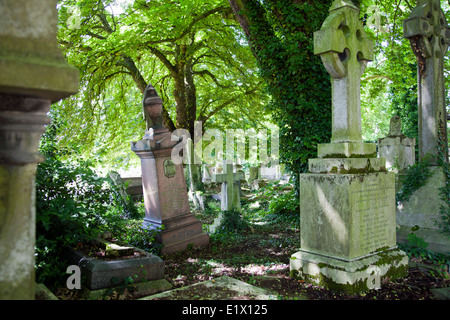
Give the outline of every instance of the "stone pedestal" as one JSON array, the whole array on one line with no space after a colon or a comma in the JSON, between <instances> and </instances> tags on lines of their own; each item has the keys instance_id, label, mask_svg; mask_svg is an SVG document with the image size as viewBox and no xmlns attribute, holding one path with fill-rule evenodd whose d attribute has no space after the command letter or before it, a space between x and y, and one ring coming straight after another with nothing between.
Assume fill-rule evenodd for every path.
<instances>
[{"instance_id":1,"label":"stone pedestal","mask_svg":"<svg viewBox=\"0 0 450 320\"><path fill-rule=\"evenodd\" d=\"M144 228L153 230L164 226L164 230L160 233L160 240L163 246L161 253L168 254L187 249L190 244L197 247L208 245L209 241L209 235L202 232L202 224L191 214L182 163L176 165L172 159L172 150L180 141L172 141L172 134L163 126L162 115L162 100L157 94L155 88L150 84L146 87L143 103L145 113L151 126L141 141L131 143L131 148L141 160L143 193L145 208Z\"/></svg>"},{"instance_id":2,"label":"stone pedestal","mask_svg":"<svg viewBox=\"0 0 450 320\"><path fill-rule=\"evenodd\" d=\"M56 0L0 0L0 155L0 300L21 299L34 299L35 290L34 285L35 210L34 187L36 165L45 159L38 154L39 140L49 121L46 115L51 104L76 92L78 88L78 72L66 63L58 47L56 35L57 21Z\"/></svg>"},{"instance_id":3,"label":"stone pedestal","mask_svg":"<svg viewBox=\"0 0 450 320\"><path fill-rule=\"evenodd\" d=\"M335 158L333 159L311 159L309 163L310 173L300 175L301 250L290 258L291 275L339 291L354 293L380 287L382 278L391 279L407 275L408 257L396 247L395 186L395 174L384 171L384 159L372 158Z\"/></svg>"},{"instance_id":4,"label":"stone pedestal","mask_svg":"<svg viewBox=\"0 0 450 320\"><path fill-rule=\"evenodd\" d=\"M151 230L164 226L164 230L161 233L161 241L163 245L161 253L167 254L186 249L190 244L199 247L209 244L209 236L202 232L202 224L193 215L190 211L186 185L183 170L182 164L175 165L171 158L171 153L173 146L177 143L170 140L171 135L168 131L163 137L155 137L154 140L141 140L131 146L134 152L141 158L143 192L146 216L144 219L144 227Z\"/></svg>"}]
</instances>

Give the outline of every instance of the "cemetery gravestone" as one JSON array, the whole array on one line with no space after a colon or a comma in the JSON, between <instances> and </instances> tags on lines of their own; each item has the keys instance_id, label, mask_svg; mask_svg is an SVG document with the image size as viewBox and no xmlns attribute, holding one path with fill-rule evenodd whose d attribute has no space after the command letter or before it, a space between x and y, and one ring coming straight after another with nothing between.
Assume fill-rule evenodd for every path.
<instances>
[{"instance_id":1,"label":"cemetery gravestone","mask_svg":"<svg viewBox=\"0 0 450 320\"><path fill-rule=\"evenodd\" d=\"M56 0L0 0L0 123L0 290L0 300L23 299L34 299L35 291L35 263L34 259L35 237L35 217L34 186L36 165L45 159L38 152L39 140L49 121L47 114L51 104L78 92L78 71L67 64L58 47L56 35L58 19L56 8Z\"/></svg>"},{"instance_id":2,"label":"cemetery gravestone","mask_svg":"<svg viewBox=\"0 0 450 320\"><path fill-rule=\"evenodd\" d=\"M442 151L444 154L445 161L448 161L447 140L447 118L445 102L444 69L444 57L448 49L450 42L450 29L447 23L444 13L441 8L439 0L419 0L418 4L409 17L404 22L404 37L410 40L412 49L416 56L418 61L418 91L419 125L419 152L421 161L427 154L432 156L433 165L436 165L439 154L439 145L443 146Z\"/></svg>"},{"instance_id":3,"label":"cemetery gravestone","mask_svg":"<svg viewBox=\"0 0 450 320\"><path fill-rule=\"evenodd\" d=\"M415 161L415 139L406 137L401 131L401 119L397 116L393 116L390 121L390 130L387 137L378 139L379 157L386 159L386 169L392 169L395 173L403 172L410 166L414 165Z\"/></svg>"},{"instance_id":4,"label":"cemetery gravestone","mask_svg":"<svg viewBox=\"0 0 450 320\"><path fill-rule=\"evenodd\" d=\"M224 163L225 173L218 173L211 175L211 182L222 183L221 192L221 210L224 211L234 210L241 211L240 198L241 193L240 182L244 178L244 172L237 170L236 174L233 171L233 164L227 164L225 160ZM209 226L210 233L214 233L220 225L223 218L222 212L220 213L218 218L215 219L213 224Z\"/></svg>"},{"instance_id":5,"label":"cemetery gravestone","mask_svg":"<svg viewBox=\"0 0 450 320\"><path fill-rule=\"evenodd\" d=\"M146 113L150 117L152 125L152 134L147 135L145 139L131 143L131 149L141 158L142 179L145 210L144 227L151 230L164 226L164 230L161 233L162 253L167 254L186 249L190 244L199 247L209 244L209 236L202 232L202 225L193 215L190 210L185 179L182 164L175 164L171 158L172 149L181 141L171 141L171 134L162 124L162 101L153 86L147 85L143 103Z\"/></svg>"},{"instance_id":6,"label":"cemetery gravestone","mask_svg":"<svg viewBox=\"0 0 450 320\"><path fill-rule=\"evenodd\" d=\"M240 199L240 181L244 179L244 174L241 170L235 173L233 171L233 164L225 164L225 172L221 174L213 174L211 181L218 183L222 183L221 196L221 210L241 210Z\"/></svg>"},{"instance_id":7,"label":"cemetery gravestone","mask_svg":"<svg viewBox=\"0 0 450 320\"><path fill-rule=\"evenodd\" d=\"M323 24L321 30L314 34L314 53L320 55L325 66L332 78L332 143L318 145L318 159L309 159L309 173L300 175L301 249L290 258L291 275L315 284L320 284L335 290L354 293L380 287L381 280L388 277L392 279L406 275L408 260L407 255L396 248L395 198L394 174L385 171L385 159L376 158L376 145L363 143L361 133L360 78L367 64L372 58L373 44L365 35L364 29L359 20L359 10L351 1L335 0L330 9L330 14Z\"/></svg>"},{"instance_id":8,"label":"cemetery gravestone","mask_svg":"<svg viewBox=\"0 0 450 320\"><path fill-rule=\"evenodd\" d=\"M410 40L412 50L416 56L418 64L418 92L419 130L418 134L419 150L419 160L427 159L432 164L429 168L432 173L426 184L414 192L407 201L400 203L397 209L397 221L400 226L399 236L404 240L411 231L411 227L420 226L419 231L415 233L430 244L429 248L435 250L442 250L446 253L450 245L449 240L438 233L442 219L440 212L440 208L442 204L440 189L446 185L446 179L441 167L438 166L440 159L448 163L447 120L445 101L444 67L444 58L450 43L450 30L439 0L419 0L417 5L408 18L404 22L404 37Z\"/></svg>"}]
</instances>

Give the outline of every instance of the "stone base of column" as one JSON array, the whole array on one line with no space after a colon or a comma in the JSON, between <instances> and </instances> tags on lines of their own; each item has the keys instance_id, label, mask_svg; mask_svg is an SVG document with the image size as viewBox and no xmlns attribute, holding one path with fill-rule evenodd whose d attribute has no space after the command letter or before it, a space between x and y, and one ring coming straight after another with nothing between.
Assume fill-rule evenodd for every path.
<instances>
[{"instance_id":1,"label":"stone base of column","mask_svg":"<svg viewBox=\"0 0 450 320\"><path fill-rule=\"evenodd\" d=\"M395 248L391 248L356 260L346 261L301 250L290 257L290 273L292 278L300 279L312 284L321 286L332 290L349 294L355 294L367 291L373 289L379 289L383 280L387 279L391 280L405 277L408 273L408 257L404 252Z\"/></svg>"},{"instance_id":2,"label":"stone base of column","mask_svg":"<svg viewBox=\"0 0 450 320\"><path fill-rule=\"evenodd\" d=\"M174 218L168 219L159 223L146 218L145 217L143 225L145 229L152 230L159 228L163 225L164 229L157 237L157 241L162 245L161 254L169 254L187 249L191 246L196 247L203 247L209 244L209 235L206 233L202 233L202 224L194 217L192 213L186 213L186 214L178 216Z\"/></svg>"}]
</instances>

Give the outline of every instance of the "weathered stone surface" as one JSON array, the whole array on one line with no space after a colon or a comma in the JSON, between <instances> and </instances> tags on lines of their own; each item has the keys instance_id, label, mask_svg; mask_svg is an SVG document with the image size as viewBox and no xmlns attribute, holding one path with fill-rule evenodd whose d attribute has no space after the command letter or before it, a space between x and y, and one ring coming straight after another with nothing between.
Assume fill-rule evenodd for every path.
<instances>
[{"instance_id":1,"label":"weathered stone surface","mask_svg":"<svg viewBox=\"0 0 450 320\"><path fill-rule=\"evenodd\" d=\"M332 78L332 136L331 143L318 145L318 159L309 159L310 173L300 174L300 198L301 250L291 257L290 264L291 275L312 283L318 284L334 290L356 293L379 287L382 277L396 278L406 275L408 258L405 253L396 249L395 190L395 173L386 172L385 159L376 158L376 143L363 143L361 133L360 78L368 62L372 59L373 43L367 39L359 19L359 9L349 1L335 0L330 9L330 14L323 24L321 30L315 33L315 53L320 55L325 66Z\"/></svg>"},{"instance_id":2,"label":"weathered stone surface","mask_svg":"<svg viewBox=\"0 0 450 320\"><path fill-rule=\"evenodd\" d=\"M446 20L444 13L441 8L439 0L419 0L416 6L408 18L404 22L404 37L410 40L412 49L417 58L418 64L418 92L419 126L418 140L419 144L419 155L421 160L428 154L432 156L433 164L437 164L437 160L439 156L439 145L447 146L447 118L445 98L444 69L444 57L450 44L450 29ZM442 151L445 155L445 161L448 161L448 149L446 146Z\"/></svg>"},{"instance_id":3,"label":"weathered stone surface","mask_svg":"<svg viewBox=\"0 0 450 320\"><path fill-rule=\"evenodd\" d=\"M191 214L189 203L185 178L182 164L175 164L172 158L172 149L182 141L172 139L172 134L162 125L162 101L158 96L155 89L148 84L143 101L143 105L148 120L152 126L152 134L146 134L144 139L131 143L131 148L141 160L143 194L145 209L144 228L151 230L165 226L160 235L160 240L163 245L161 254L167 254L186 249L191 245L199 247L209 244L209 235L202 232L202 224Z\"/></svg>"},{"instance_id":4,"label":"weathered stone surface","mask_svg":"<svg viewBox=\"0 0 450 320\"><path fill-rule=\"evenodd\" d=\"M386 168L398 173L399 172L404 172L410 166L414 165L415 161L415 139L406 137L401 130L401 119L397 116L393 116L390 121L390 130L387 137L378 139L378 153L380 158L386 158Z\"/></svg>"},{"instance_id":5,"label":"weathered stone surface","mask_svg":"<svg viewBox=\"0 0 450 320\"><path fill-rule=\"evenodd\" d=\"M337 258L348 261L360 258L385 247L393 248L396 244L395 222L394 179L394 173L379 173L366 174L304 174L300 176L301 226L301 249L307 251Z\"/></svg>"},{"instance_id":6,"label":"weathered stone surface","mask_svg":"<svg viewBox=\"0 0 450 320\"><path fill-rule=\"evenodd\" d=\"M155 280L164 279L164 261L159 257L151 254L139 249L135 248L133 249L140 252L140 256L134 258L106 260L90 257L81 252L75 251L71 251L67 253L67 260L69 264L77 265L80 267L82 276L82 284L90 290L96 290L115 287L125 283L126 280L131 277L134 283Z\"/></svg>"},{"instance_id":7,"label":"weathered stone surface","mask_svg":"<svg viewBox=\"0 0 450 320\"><path fill-rule=\"evenodd\" d=\"M440 228L439 224L442 223L442 218L440 212L440 207L442 204L440 189L445 185L446 181L442 168L438 167L430 167L432 174L425 185L421 187L412 194L407 201L401 202L397 205L397 223L402 226L412 227L416 225L422 228L430 229L438 231Z\"/></svg>"},{"instance_id":8,"label":"weathered stone surface","mask_svg":"<svg viewBox=\"0 0 450 320\"><path fill-rule=\"evenodd\" d=\"M407 276L408 272L408 258L405 253L394 248L390 250L384 250L372 255L353 261L347 262L327 256L323 256L309 253L302 250L294 254L290 260L290 265L291 275L293 278L302 279L320 286L325 286L333 290L350 294L361 293L373 289L380 289L384 279L397 279Z\"/></svg>"},{"instance_id":9,"label":"weathered stone surface","mask_svg":"<svg viewBox=\"0 0 450 320\"><path fill-rule=\"evenodd\" d=\"M56 0L0 0L0 44L0 70L0 92L4 93L25 95L48 99L53 103L78 91L78 71L66 63L63 56L58 47L56 35L57 29L57 21Z\"/></svg>"},{"instance_id":10,"label":"weathered stone surface","mask_svg":"<svg viewBox=\"0 0 450 320\"><path fill-rule=\"evenodd\" d=\"M227 276L224 276L219 278L168 291L140 299L143 300L191 300L195 296L201 294L200 298L203 300L234 300L239 299L264 300L275 300L277 297L277 293L273 291L256 287L244 282Z\"/></svg>"}]
</instances>

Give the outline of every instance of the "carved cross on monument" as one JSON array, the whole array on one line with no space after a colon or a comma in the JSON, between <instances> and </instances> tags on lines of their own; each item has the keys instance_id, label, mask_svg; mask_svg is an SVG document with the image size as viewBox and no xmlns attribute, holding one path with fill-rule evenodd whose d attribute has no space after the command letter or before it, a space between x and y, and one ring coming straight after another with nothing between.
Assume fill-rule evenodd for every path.
<instances>
[{"instance_id":1,"label":"carved cross on monument","mask_svg":"<svg viewBox=\"0 0 450 320\"><path fill-rule=\"evenodd\" d=\"M325 67L332 78L332 119L332 137L331 142L362 142L361 130L360 89L360 79L368 62L372 60L373 50L373 43L366 37L364 29L359 20L359 9L350 2L351 1L335 1L330 9L330 15L324 22L321 29L314 34L314 53L320 55Z\"/></svg>"},{"instance_id":2,"label":"carved cross on monument","mask_svg":"<svg viewBox=\"0 0 450 320\"><path fill-rule=\"evenodd\" d=\"M437 164L439 143L442 144L446 162L448 157L447 144L447 117L445 103L445 91L443 70L444 58L450 44L450 30L443 12L440 6L440 0L419 0L418 4L409 17L404 22L404 37L410 40L412 48L418 60L418 96L419 118L419 152L421 161L426 154L430 154L432 157L433 164Z\"/></svg>"},{"instance_id":3,"label":"carved cross on monument","mask_svg":"<svg viewBox=\"0 0 450 320\"><path fill-rule=\"evenodd\" d=\"M314 33L314 54L320 55L326 69L331 76L332 82L332 134L331 143L338 143L342 146L332 146L336 149L342 148L346 149L363 148L361 129L360 82L361 77L368 63L373 57L373 42L367 38L362 25L359 20L359 9L351 1L335 0L330 9L330 15L324 22L321 29ZM346 157L351 156L352 151L347 149ZM319 157L321 157L321 152L319 148Z\"/></svg>"},{"instance_id":4,"label":"carved cross on monument","mask_svg":"<svg viewBox=\"0 0 450 320\"><path fill-rule=\"evenodd\" d=\"M240 189L238 183L244 179L244 173L239 171L233 174L233 164L224 164L225 173L220 174L216 174L212 175L212 182L222 183L221 202L221 210L241 210L240 201Z\"/></svg>"}]
</instances>

